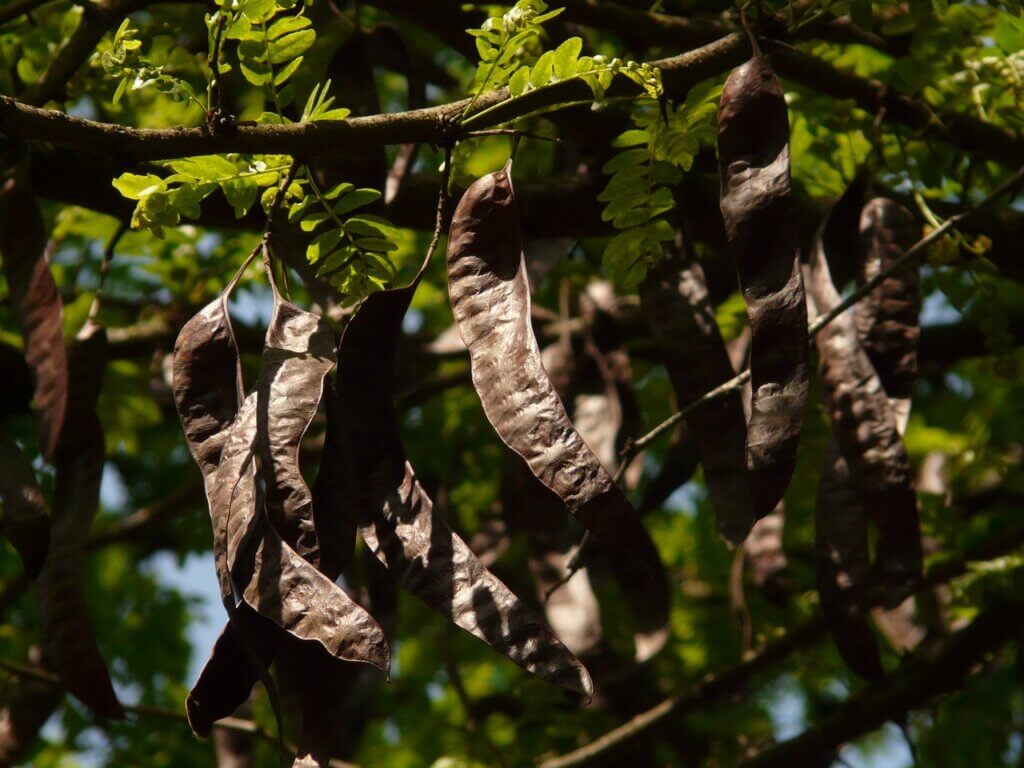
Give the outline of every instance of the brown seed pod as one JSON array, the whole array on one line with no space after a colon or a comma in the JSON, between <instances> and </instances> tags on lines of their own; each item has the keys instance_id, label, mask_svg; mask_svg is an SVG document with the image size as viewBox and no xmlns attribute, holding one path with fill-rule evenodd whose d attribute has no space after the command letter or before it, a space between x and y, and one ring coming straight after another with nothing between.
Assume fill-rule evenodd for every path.
<instances>
[{"instance_id":1,"label":"brown seed pod","mask_svg":"<svg viewBox=\"0 0 1024 768\"><path fill-rule=\"evenodd\" d=\"M7 431L0 427L0 502L3 514L3 532L22 559L26 572L32 578L37 577L43 567L49 544L50 524L46 501L36 482L35 472L30 461Z\"/></svg>"},{"instance_id":2,"label":"brown seed pod","mask_svg":"<svg viewBox=\"0 0 1024 768\"><path fill-rule=\"evenodd\" d=\"M688 404L735 375L710 302L703 271L698 263L686 260L681 254L672 254L651 270L639 289L643 314L657 344L680 406ZM716 526L720 534L734 545L745 539L755 520L746 473L745 456L746 426L741 395L737 390L695 410L686 417L686 424L699 453L709 494L715 509Z\"/></svg>"},{"instance_id":3,"label":"brown seed pod","mask_svg":"<svg viewBox=\"0 0 1024 768\"><path fill-rule=\"evenodd\" d=\"M830 633L841 656L852 671L869 680L878 680L884 677L879 645L864 608L865 589L870 577L868 522L861 499L855 490L848 466L837 444L832 442L820 481L815 516L815 547L817 566L817 582L822 612Z\"/></svg>"},{"instance_id":4,"label":"brown seed pod","mask_svg":"<svg viewBox=\"0 0 1024 768\"><path fill-rule=\"evenodd\" d=\"M0 699L0 766L15 766L24 764L44 725L60 704L63 694L60 688L47 681L27 676L12 674L5 681ZM34 667L41 667L42 651L37 645L29 650L29 660Z\"/></svg>"},{"instance_id":5,"label":"brown seed pod","mask_svg":"<svg viewBox=\"0 0 1024 768\"><path fill-rule=\"evenodd\" d=\"M473 381L487 417L503 441L524 459L536 476L562 499L572 514L598 538L610 546L654 563L656 555L649 536L625 496L575 430L542 365L540 352L530 322L530 297L523 256L520 227L508 166L473 183L460 200L451 225L447 255L450 299L457 326L470 354Z\"/></svg>"},{"instance_id":6,"label":"brown seed pod","mask_svg":"<svg viewBox=\"0 0 1024 768\"><path fill-rule=\"evenodd\" d=\"M388 645L379 626L343 589L301 557L280 536L265 514L256 481L254 459L257 437L258 393L246 397L235 421L229 429L217 475L214 495L215 507L220 518L215 526L215 535L226 536L227 562L236 591L249 606L299 640L317 641L329 654L343 660L365 662L386 671L390 661Z\"/></svg>"},{"instance_id":7,"label":"brown seed pod","mask_svg":"<svg viewBox=\"0 0 1024 768\"><path fill-rule=\"evenodd\" d=\"M62 307L60 295L49 269L46 236L38 207L27 184L26 170L20 166L10 171L0 187L0 249L9 296L23 338L25 358L33 378L35 403L40 413L39 435L41 452L48 459L53 459L64 420L68 397L68 368L61 321Z\"/></svg>"},{"instance_id":8,"label":"brown seed pod","mask_svg":"<svg viewBox=\"0 0 1024 768\"><path fill-rule=\"evenodd\" d=\"M107 340L105 330L90 319L77 336L69 351L70 390L65 425L56 449L56 475L49 551L38 581L38 594L45 655L67 689L101 717L120 719L125 715L113 689L106 665L97 648L85 596L83 573L90 525L99 505L100 488L105 461L104 435L95 407L101 389Z\"/></svg>"},{"instance_id":9,"label":"brown seed pod","mask_svg":"<svg viewBox=\"0 0 1024 768\"><path fill-rule=\"evenodd\" d=\"M258 394L249 397L245 424L239 424L237 412L242 390L238 353L226 307L227 298L241 274L241 269L224 293L193 317L180 332L175 351L174 378L175 399L189 448L203 472L214 531L214 551L223 597L233 623L226 627L186 706L190 720L197 734L206 735L215 720L228 715L247 698L252 686L275 654L277 645L270 622L302 639L318 641L333 655L386 668L389 654L380 628L335 584L321 575L282 541L262 511L262 499L256 493L254 462ZM268 337L300 335L292 324L284 327L271 326ZM236 434L230 465L225 474L224 449L230 434ZM271 369L280 372L284 355L273 348L268 356ZM236 605L236 586L248 604L268 617L262 621L244 605ZM272 398L275 375L260 376ZM242 557L235 574L230 569L241 548ZM286 342L294 348L305 346L295 337ZM311 336L319 327L315 322L308 330ZM276 403L267 412L277 414Z\"/></svg>"},{"instance_id":10,"label":"brown seed pod","mask_svg":"<svg viewBox=\"0 0 1024 768\"><path fill-rule=\"evenodd\" d=\"M920 335L921 288L919 271L916 265L910 265L887 278L855 307L855 318L858 335L890 399L905 400L910 399L917 372L917 345ZM864 207L860 220L860 229L863 258L858 278L861 283L869 281L900 258L920 237L920 227L911 212L891 199L875 198Z\"/></svg>"},{"instance_id":11,"label":"brown seed pod","mask_svg":"<svg viewBox=\"0 0 1024 768\"><path fill-rule=\"evenodd\" d=\"M264 480L267 512L271 521L284 540L301 556L316 565L319 559L319 548L313 519L312 496L299 468L299 445L323 397L325 377L335 364L334 334L324 319L281 299L275 290L275 308L267 334L259 376L256 386L258 394L258 428L261 472Z\"/></svg>"},{"instance_id":12,"label":"brown seed pod","mask_svg":"<svg viewBox=\"0 0 1024 768\"><path fill-rule=\"evenodd\" d=\"M746 458L756 519L770 513L781 499L792 477L808 390L807 312L798 256L799 240L789 166L789 129L787 109L780 82L754 42L754 56L730 74L722 92L718 122L718 148L721 178L721 207L727 236L746 304L752 333L750 365L753 394L746 446Z\"/></svg>"},{"instance_id":13,"label":"brown seed pod","mask_svg":"<svg viewBox=\"0 0 1024 768\"><path fill-rule=\"evenodd\" d=\"M452 532L420 485L410 464L405 459L393 403L395 357L401 324L423 270L406 288L375 293L366 299L344 331L338 350L337 399L329 411L328 436L320 475L330 471L330 479L315 485L317 518L326 560L344 561L349 553L341 552L328 558L328 542L320 523L332 515L343 521L356 520L365 544L406 590L465 630L484 641L528 671L554 684L590 695L592 684L584 667L529 608L483 566L460 537ZM349 541L347 532L343 537L345 547Z\"/></svg>"},{"instance_id":14,"label":"brown seed pod","mask_svg":"<svg viewBox=\"0 0 1024 768\"><path fill-rule=\"evenodd\" d=\"M781 501L777 508L756 523L744 544L744 559L749 568L754 586L769 600L779 603L785 602L788 592L786 573L788 563L784 547L785 503Z\"/></svg>"},{"instance_id":15,"label":"brown seed pod","mask_svg":"<svg viewBox=\"0 0 1024 768\"><path fill-rule=\"evenodd\" d=\"M905 598L921 571L922 553L916 498L908 458L899 433L896 414L868 357L858 340L852 312L846 312L837 317L816 335L823 398L837 442L848 465L855 488L864 508L875 520L879 530L879 541L875 567L881 581L887 588L887 604L894 607ZM839 304L842 299L832 282L820 237L812 254L809 271L809 293L817 313L823 314Z\"/></svg>"}]
</instances>

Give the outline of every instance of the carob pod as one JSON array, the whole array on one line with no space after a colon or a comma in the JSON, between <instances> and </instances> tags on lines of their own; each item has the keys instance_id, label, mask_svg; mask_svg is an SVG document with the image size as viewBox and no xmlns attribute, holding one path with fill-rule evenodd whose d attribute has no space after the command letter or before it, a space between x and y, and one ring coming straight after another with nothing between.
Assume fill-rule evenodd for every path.
<instances>
[{"instance_id":1,"label":"carob pod","mask_svg":"<svg viewBox=\"0 0 1024 768\"><path fill-rule=\"evenodd\" d=\"M747 430L746 459L756 519L769 514L782 498L792 476L808 392L807 310L799 262L799 237L790 174L789 126L787 108L780 82L752 38L753 58L730 73L722 92L718 121L718 147L721 181L720 204L728 240L746 304L752 335L750 362L752 389L751 414Z\"/></svg>"},{"instance_id":2,"label":"carob pod","mask_svg":"<svg viewBox=\"0 0 1024 768\"><path fill-rule=\"evenodd\" d=\"M223 598L233 621L224 631L186 707L195 730L202 735L231 704L240 705L261 673L251 655L268 663L277 646L258 626L258 617L248 614L251 609L294 637L319 643L332 656L388 668L389 654L385 640L377 624L337 586L294 552L280 537L264 512L262 495L258 491L254 474L259 393L250 394L237 414L242 392L238 353L226 307L227 296L241 274L241 269L226 291L185 325L176 344L174 387L176 402L190 450L204 474L214 533L214 549ZM251 664L227 656L241 647L249 650ZM269 365L276 368L277 355L270 353ZM272 403L267 412L277 411Z\"/></svg>"},{"instance_id":3,"label":"carob pod","mask_svg":"<svg viewBox=\"0 0 1024 768\"><path fill-rule=\"evenodd\" d=\"M9 170L0 187L0 249L10 302L23 338L25 359L33 378L35 403L40 413L39 436L41 452L49 460L53 460L65 416L68 397L68 366L62 328L62 302L49 268L47 241L40 212L27 183L27 169L19 165Z\"/></svg>"},{"instance_id":4,"label":"carob pod","mask_svg":"<svg viewBox=\"0 0 1024 768\"><path fill-rule=\"evenodd\" d=\"M528 607L482 565L461 538L454 534L436 510L405 457L393 403L395 361L402 320L429 259L429 253L416 277L408 287L374 293L365 300L344 330L338 350L337 395L329 411L328 434L319 477L315 486L317 523L326 560L346 561L350 551L327 557L328 543L320 522L335 515L341 520L355 520L365 544L408 592L540 678L589 696L593 688L587 670Z\"/></svg>"},{"instance_id":5,"label":"carob pod","mask_svg":"<svg viewBox=\"0 0 1024 768\"><path fill-rule=\"evenodd\" d=\"M817 583L822 613L839 654L852 671L868 680L879 680L884 676L879 645L864 608L865 589L870 577L868 522L861 500L854 487L848 465L834 439L831 444L819 485L815 518L815 551L817 571Z\"/></svg>"},{"instance_id":6,"label":"carob pod","mask_svg":"<svg viewBox=\"0 0 1024 768\"><path fill-rule=\"evenodd\" d=\"M503 441L524 459L536 476L562 499L569 510L600 542L653 563L657 555L650 538L624 494L574 428L543 367L540 352L530 323L531 303L523 254L519 219L508 165L501 171L484 176L471 185L458 204L451 226L447 252L449 293L456 324L470 354L473 381L487 417Z\"/></svg>"},{"instance_id":7,"label":"carob pod","mask_svg":"<svg viewBox=\"0 0 1024 768\"><path fill-rule=\"evenodd\" d=\"M267 514L280 535L301 556L315 565L319 562L319 548L314 524L312 495L303 478L299 463L299 449L301 440L316 413L324 392L324 380L336 361L333 331L322 317L305 311L289 301L284 301L274 287L274 314L268 329L257 385L260 469L264 483Z\"/></svg>"},{"instance_id":8,"label":"carob pod","mask_svg":"<svg viewBox=\"0 0 1024 768\"><path fill-rule=\"evenodd\" d=\"M719 330L701 267L678 252L672 253L649 272L639 289L642 310L669 375L680 408L687 405L734 376L735 372ZM738 390L703 405L686 416L686 424L699 453L719 533L732 544L738 544L746 538L755 520L754 509L746 476L745 445L747 431L741 395Z\"/></svg>"},{"instance_id":9,"label":"carob pod","mask_svg":"<svg viewBox=\"0 0 1024 768\"><path fill-rule=\"evenodd\" d=\"M86 601L83 573L90 526L99 504L101 483L105 461L104 437L96 406L102 385L107 343L106 331L90 318L77 335L68 352L70 381L67 413L56 449L56 475L49 551L38 581L39 610L45 656L67 689L101 717L119 719L125 716L114 691L106 665L98 649Z\"/></svg>"},{"instance_id":10,"label":"carob pod","mask_svg":"<svg viewBox=\"0 0 1024 768\"><path fill-rule=\"evenodd\" d=\"M832 425L835 438L848 465L851 478L864 509L876 522L880 532L875 565L876 574L887 591L886 606L891 607L899 604L909 593L921 570L922 552L916 497L909 462L898 428L896 415L869 358L859 342L852 312L848 311L838 316L816 335L823 400ZM825 314L840 303L841 297L832 282L820 236L813 250L809 268L809 291L816 313Z\"/></svg>"},{"instance_id":11,"label":"carob pod","mask_svg":"<svg viewBox=\"0 0 1024 768\"><path fill-rule=\"evenodd\" d=\"M5 681L0 699L0 765L5 768L24 764L42 728L58 707L63 697L61 689L48 681L11 673ZM42 665L42 653L38 645L29 649L29 661L34 668Z\"/></svg>"},{"instance_id":12,"label":"carob pod","mask_svg":"<svg viewBox=\"0 0 1024 768\"><path fill-rule=\"evenodd\" d=\"M46 501L37 483L31 462L8 432L0 427L0 503L3 515L3 533L21 557L27 574L32 578L37 577L43 568L49 544L50 524Z\"/></svg>"},{"instance_id":13,"label":"carob pod","mask_svg":"<svg viewBox=\"0 0 1024 768\"><path fill-rule=\"evenodd\" d=\"M910 264L886 279L854 307L854 314L858 336L873 365L888 396L896 408L901 432L905 428L913 386L917 373L917 347L920 333L921 290L919 269L916 264ZM860 220L860 232L863 254L858 280L862 285L892 266L920 237L920 226L910 211L889 198L874 198L864 207Z\"/></svg>"}]
</instances>

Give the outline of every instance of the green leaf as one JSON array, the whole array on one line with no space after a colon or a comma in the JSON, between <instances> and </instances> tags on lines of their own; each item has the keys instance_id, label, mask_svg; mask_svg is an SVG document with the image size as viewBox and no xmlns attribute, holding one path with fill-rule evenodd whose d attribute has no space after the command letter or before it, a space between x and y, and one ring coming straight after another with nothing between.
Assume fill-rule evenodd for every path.
<instances>
[{"instance_id":1,"label":"green leaf","mask_svg":"<svg viewBox=\"0 0 1024 768\"><path fill-rule=\"evenodd\" d=\"M356 239L354 244L359 248L368 251L383 252L398 251L398 245L383 238L371 237L362 238Z\"/></svg>"},{"instance_id":2,"label":"green leaf","mask_svg":"<svg viewBox=\"0 0 1024 768\"><path fill-rule=\"evenodd\" d=\"M348 182L343 182L336 185L323 193L323 197L328 200L333 200L351 191L355 188L353 184Z\"/></svg>"},{"instance_id":3,"label":"green leaf","mask_svg":"<svg viewBox=\"0 0 1024 768\"><path fill-rule=\"evenodd\" d=\"M219 154L193 157L169 162L168 166L176 172L201 181L218 182L225 179L237 176L241 172L237 165Z\"/></svg>"},{"instance_id":4,"label":"green leaf","mask_svg":"<svg viewBox=\"0 0 1024 768\"><path fill-rule=\"evenodd\" d=\"M631 166L640 165L649 161L650 155L647 149L632 149L621 152L603 165L601 170L605 174L611 175Z\"/></svg>"},{"instance_id":5,"label":"green leaf","mask_svg":"<svg viewBox=\"0 0 1024 768\"><path fill-rule=\"evenodd\" d=\"M314 264L334 249L339 243L341 239L341 230L336 228L328 231L316 237L307 247L306 256L309 263Z\"/></svg>"},{"instance_id":6,"label":"green leaf","mask_svg":"<svg viewBox=\"0 0 1024 768\"><path fill-rule=\"evenodd\" d=\"M284 67L276 73L273 80L274 86L280 86L288 80L298 69L304 60L304 56L299 56L291 61Z\"/></svg>"},{"instance_id":7,"label":"green leaf","mask_svg":"<svg viewBox=\"0 0 1024 768\"><path fill-rule=\"evenodd\" d=\"M274 22L267 30L267 38L272 41L282 37L290 33L305 29L311 26L310 18L300 15L291 16L283 17Z\"/></svg>"},{"instance_id":8,"label":"green leaf","mask_svg":"<svg viewBox=\"0 0 1024 768\"><path fill-rule=\"evenodd\" d=\"M153 174L142 175L130 173L123 173L112 181L113 186L126 198L140 200L160 188L163 182L161 178Z\"/></svg>"},{"instance_id":9,"label":"green leaf","mask_svg":"<svg viewBox=\"0 0 1024 768\"><path fill-rule=\"evenodd\" d=\"M285 35L277 40L270 41L268 47L271 64L282 64L302 55L310 49L315 41L316 37L315 31L311 29L305 29Z\"/></svg>"},{"instance_id":10,"label":"green leaf","mask_svg":"<svg viewBox=\"0 0 1024 768\"><path fill-rule=\"evenodd\" d=\"M221 187L228 201L233 207L237 218L242 218L248 211L255 201L260 188L248 178L241 178L222 182Z\"/></svg>"},{"instance_id":11,"label":"green leaf","mask_svg":"<svg viewBox=\"0 0 1024 768\"><path fill-rule=\"evenodd\" d=\"M262 22L272 17L277 10L275 0L245 0L241 10L244 15L253 22Z\"/></svg>"},{"instance_id":12,"label":"green leaf","mask_svg":"<svg viewBox=\"0 0 1024 768\"><path fill-rule=\"evenodd\" d=\"M529 85L530 72L530 68L526 66L522 66L513 74L509 81L509 90L512 97L516 97L525 93Z\"/></svg>"},{"instance_id":13,"label":"green leaf","mask_svg":"<svg viewBox=\"0 0 1024 768\"><path fill-rule=\"evenodd\" d=\"M574 76L577 71L579 55L582 49L582 39L578 37L571 37L563 42L554 52L553 61L553 69L555 77L559 80L565 80Z\"/></svg>"},{"instance_id":14,"label":"green leaf","mask_svg":"<svg viewBox=\"0 0 1024 768\"><path fill-rule=\"evenodd\" d=\"M367 188L360 188L345 194L334 207L334 213L340 216L347 212L374 202L381 197L381 193L375 189Z\"/></svg>"},{"instance_id":15,"label":"green leaf","mask_svg":"<svg viewBox=\"0 0 1024 768\"><path fill-rule=\"evenodd\" d=\"M251 84L261 86L270 83L273 75L271 67L266 58L266 50L260 41L250 40L244 40L238 45L239 63L242 74Z\"/></svg>"},{"instance_id":16,"label":"green leaf","mask_svg":"<svg viewBox=\"0 0 1024 768\"><path fill-rule=\"evenodd\" d=\"M315 212L303 218L300 223L300 228L305 232L311 232L330 217L326 212Z\"/></svg>"},{"instance_id":17,"label":"green leaf","mask_svg":"<svg viewBox=\"0 0 1024 768\"><path fill-rule=\"evenodd\" d=\"M644 145L645 146L649 144L652 138L649 131L641 129L630 129L620 134L612 140L611 146L615 148L621 148Z\"/></svg>"},{"instance_id":18,"label":"green leaf","mask_svg":"<svg viewBox=\"0 0 1024 768\"><path fill-rule=\"evenodd\" d=\"M531 71L529 81L534 88L539 88L549 83L552 77L552 68L554 56L554 51L546 51L536 62Z\"/></svg>"}]
</instances>

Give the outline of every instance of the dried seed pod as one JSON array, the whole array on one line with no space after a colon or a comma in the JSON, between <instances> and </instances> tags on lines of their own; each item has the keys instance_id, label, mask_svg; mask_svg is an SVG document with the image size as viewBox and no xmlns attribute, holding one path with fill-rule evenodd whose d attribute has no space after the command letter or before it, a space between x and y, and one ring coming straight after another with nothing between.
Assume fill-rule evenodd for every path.
<instances>
[{"instance_id":1,"label":"dried seed pod","mask_svg":"<svg viewBox=\"0 0 1024 768\"><path fill-rule=\"evenodd\" d=\"M273 631L273 625L243 603L237 607L231 620L222 630L199 677L186 698L186 713L189 724L195 734L204 738L209 736L216 721L233 715L249 698L255 684L274 659L280 645L280 634Z\"/></svg>"},{"instance_id":2,"label":"dried seed pod","mask_svg":"<svg viewBox=\"0 0 1024 768\"><path fill-rule=\"evenodd\" d=\"M410 464L405 459L393 403L395 355L402 322L423 271L405 288L375 293L366 299L344 331L338 351L337 399L330 412L329 431L320 475L330 472L334 480L315 485L318 531L322 519L336 514L340 520L356 520L365 544L408 592L537 676L564 687L590 695L591 681L585 669L533 612L481 564L462 539L452 532L420 485ZM321 532L325 556L328 551L327 537Z\"/></svg>"},{"instance_id":3,"label":"dried seed pod","mask_svg":"<svg viewBox=\"0 0 1024 768\"><path fill-rule=\"evenodd\" d=\"M229 430L217 473L214 493L215 507L221 519L215 525L215 535L226 536L227 562L236 591L249 606L297 639L317 642L331 655L343 660L365 662L386 671L391 661L387 642L379 626L343 589L301 557L282 539L265 514L256 481L254 462L258 425L258 392L247 397Z\"/></svg>"},{"instance_id":4,"label":"dried seed pod","mask_svg":"<svg viewBox=\"0 0 1024 768\"><path fill-rule=\"evenodd\" d=\"M275 290L275 310L268 330L256 389L258 393L258 428L261 472L264 480L267 512L271 521L282 537L301 556L316 565L319 559L319 550L313 517L312 496L299 468L299 446L323 396L325 377L335 364L334 334L324 319L281 299Z\"/></svg>"},{"instance_id":5,"label":"dried seed pod","mask_svg":"<svg viewBox=\"0 0 1024 768\"><path fill-rule=\"evenodd\" d=\"M97 647L86 602L83 574L90 525L99 505L101 481L105 462L105 448L102 427L95 410L102 383L107 340L105 330L90 319L77 336L69 351L70 390L65 424L56 448L56 475L49 551L38 581L39 608L46 657L66 688L101 717L119 719L125 716L113 688L106 665Z\"/></svg>"},{"instance_id":6,"label":"dried seed pod","mask_svg":"<svg viewBox=\"0 0 1024 768\"><path fill-rule=\"evenodd\" d=\"M867 355L858 340L852 312L847 311L822 328L815 338L818 350L823 399L840 449L849 466L850 474L863 507L875 520L879 530L879 540L875 566L881 581L887 588L887 605L897 606L907 595L921 570L922 552L916 498L908 458L899 433L895 412ZM823 314L839 304L842 299L832 282L820 237L812 254L809 272L809 292L816 312Z\"/></svg>"},{"instance_id":7,"label":"dried seed pod","mask_svg":"<svg viewBox=\"0 0 1024 768\"><path fill-rule=\"evenodd\" d=\"M465 192L456 210L450 230L447 255L450 298L457 327L470 353L473 380L487 416L502 440L524 459L541 482L556 493L579 521L607 545L653 562L657 554L639 518L621 490L575 430L542 365L540 352L530 322L530 300L517 210L510 178L510 165L503 170L480 178Z\"/></svg>"},{"instance_id":8,"label":"dried seed pod","mask_svg":"<svg viewBox=\"0 0 1024 768\"><path fill-rule=\"evenodd\" d=\"M32 578L38 576L44 564L49 544L50 523L45 499L37 484L34 470L31 463L10 434L0 427L0 502L3 514L3 532L22 559L26 572Z\"/></svg>"},{"instance_id":9,"label":"dried seed pod","mask_svg":"<svg viewBox=\"0 0 1024 768\"><path fill-rule=\"evenodd\" d=\"M68 368L61 321L62 307L60 295L49 269L46 235L38 207L27 184L26 170L19 166L11 171L0 187L0 248L9 295L24 342L24 355L33 378L35 403L40 413L39 433L41 450L45 458L52 460L65 418L68 396Z\"/></svg>"},{"instance_id":10,"label":"dried seed pod","mask_svg":"<svg viewBox=\"0 0 1024 768\"><path fill-rule=\"evenodd\" d=\"M745 300L752 333L750 368L753 393L746 445L746 458L756 519L770 513L783 496L792 476L808 391L807 313L798 256L799 240L789 166L789 130L787 108L779 80L753 40L754 56L730 74L722 92L718 122L718 145L721 179L721 207L727 236Z\"/></svg>"},{"instance_id":11,"label":"dried seed pod","mask_svg":"<svg viewBox=\"0 0 1024 768\"><path fill-rule=\"evenodd\" d=\"M878 680L884 677L879 645L863 607L866 587L870 576L868 525L862 501L855 490L848 466L837 444L833 442L820 480L815 517L815 545L818 588L822 613L840 656L855 673L869 680Z\"/></svg>"},{"instance_id":12,"label":"dried seed pod","mask_svg":"<svg viewBox=\"0 0 1024 768\"><path fill-rule=\"evenodd\" d=\"M252 686L278 649L272 631L243 605L236 606L236 586L247 604L282 629L302 639L319 641L332 655L388 667L388 648L378 625L339 588L285 544L263 513L255 482L254 455L257 426L257 393L248 397L244 419L237 413L242 391L238 352L227 311L227 298L242 273L241 269L224 292L188 322L179 335L175 350L174 395L189 447L203 473L214 531L214 551L222 594L233 623L226 627L186 706L195 732L205 736L216 719L229 715L247 698ZM285 356L273 350L268 357L272 371L279 373ZM285 329L272 325L268 337L288 336L297 329L285 323ZM229 467L224 460L224 449L230 435L235 435ZM292 348L304 345L294 337L287 342ZM276 381L274 374L262 375L262 382ZM277 403L269 404L267 412L277 414ZM268 385L263 392L273 399L273 387ZM307 329L312 336L319 327L315 322Z\"/></svg>"},{"instance_id":13,"label":"dried seed pod","mask_svg":"<svg viewBox=\"0 0 1024 768\"><path fill-rule=\"evenodd\" d=\"M777 508L756 523L744 545L744 559L750 570L754 586L768 599L781 604L785 599L788 591L785 574L788 564L784 548L785 506L781 501Z\"/></svg>"},{"instance_id":14,"label":"dried seed pod","mask_svg":"<svg viewBox=\"0 0 1024 768\"><path fill-rule=\"evenodd\" d=\"M41 729L60 704L63 694L60 688L47 681L14 674L6 679L0 699L0 767L23 765L39 734ZM41 667L42 653L37 645L29 650L29 660L33 667Z\"/></svg>"},{"instance_id":15,"label":"dried seed pod","mask_svg":"<svg viewBox=\"0 0 1024 768\"><path fill-rule=\"evenodd\" d=\"M687 405L735 375L715 318L701 267L695 262L687 262L681 254L673 254L651 270L639 289L642 309L667 370L680 407ZM741 394L737 391L701 406L687 416L686 423L699 453L709 494L715 509L716 526L720 534L734 545L745 539L755 520L746 473L745 455L746 427Z\"/></svg>"},{"instance_id":16,"label":"dried seed pod","mask_svg":"<svg viewBox=\"0 0 1024 768\"><path fill-rule=\"evenodd\" d=\"M661 507L675 492L692 478L700 462L700 456L695 442L686 425L682 423L677 427L674 439L663 458L657 474L643 490L643 496L638 508L641 515Z\"/></svg>"},{"instance_id":17,"label":"dried seed pod","mask_svg":"<svg viewBox=\"0 0 1024 768\"><path fill-rule=\"evenodd\" d=\"M907 267L888 277L855 307L855 318L858 335L890 399L905 400L910 399L917 372L917 345L920 334L921 291L919 270L915 264ZM896 202L886 198L875 198L864 207L860 220L860 231L864 256L858 278L863 284L890 267L920 238L920 227L911 212Z\"/></svg>"}]
</instances>

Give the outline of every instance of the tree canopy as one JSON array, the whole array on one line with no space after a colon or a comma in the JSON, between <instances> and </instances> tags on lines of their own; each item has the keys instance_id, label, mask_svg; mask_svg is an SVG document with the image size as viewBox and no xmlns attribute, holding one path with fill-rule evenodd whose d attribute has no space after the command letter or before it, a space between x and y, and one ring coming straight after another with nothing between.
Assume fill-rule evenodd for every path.
<instances>
[{"instance_id":1,"label":"tree canopy","mask_svg":"<svg viewBox=\"0 0 1024 768\"><path fill-rule=\"evenodd\" d=\"M513 5L429 0L9 0L0 9L0 410L0 765L69 766L466 766L1015 766L1024 764L1021 674L1024 459L1020 340L1024 330L1024 12L1019 2L888 1L520 0ZM198 598L220 592L225 628L213 648L197 640ZM167 581L169 565L202 562L218 578L182 589Z\"/></svg>"}]
</instances>

